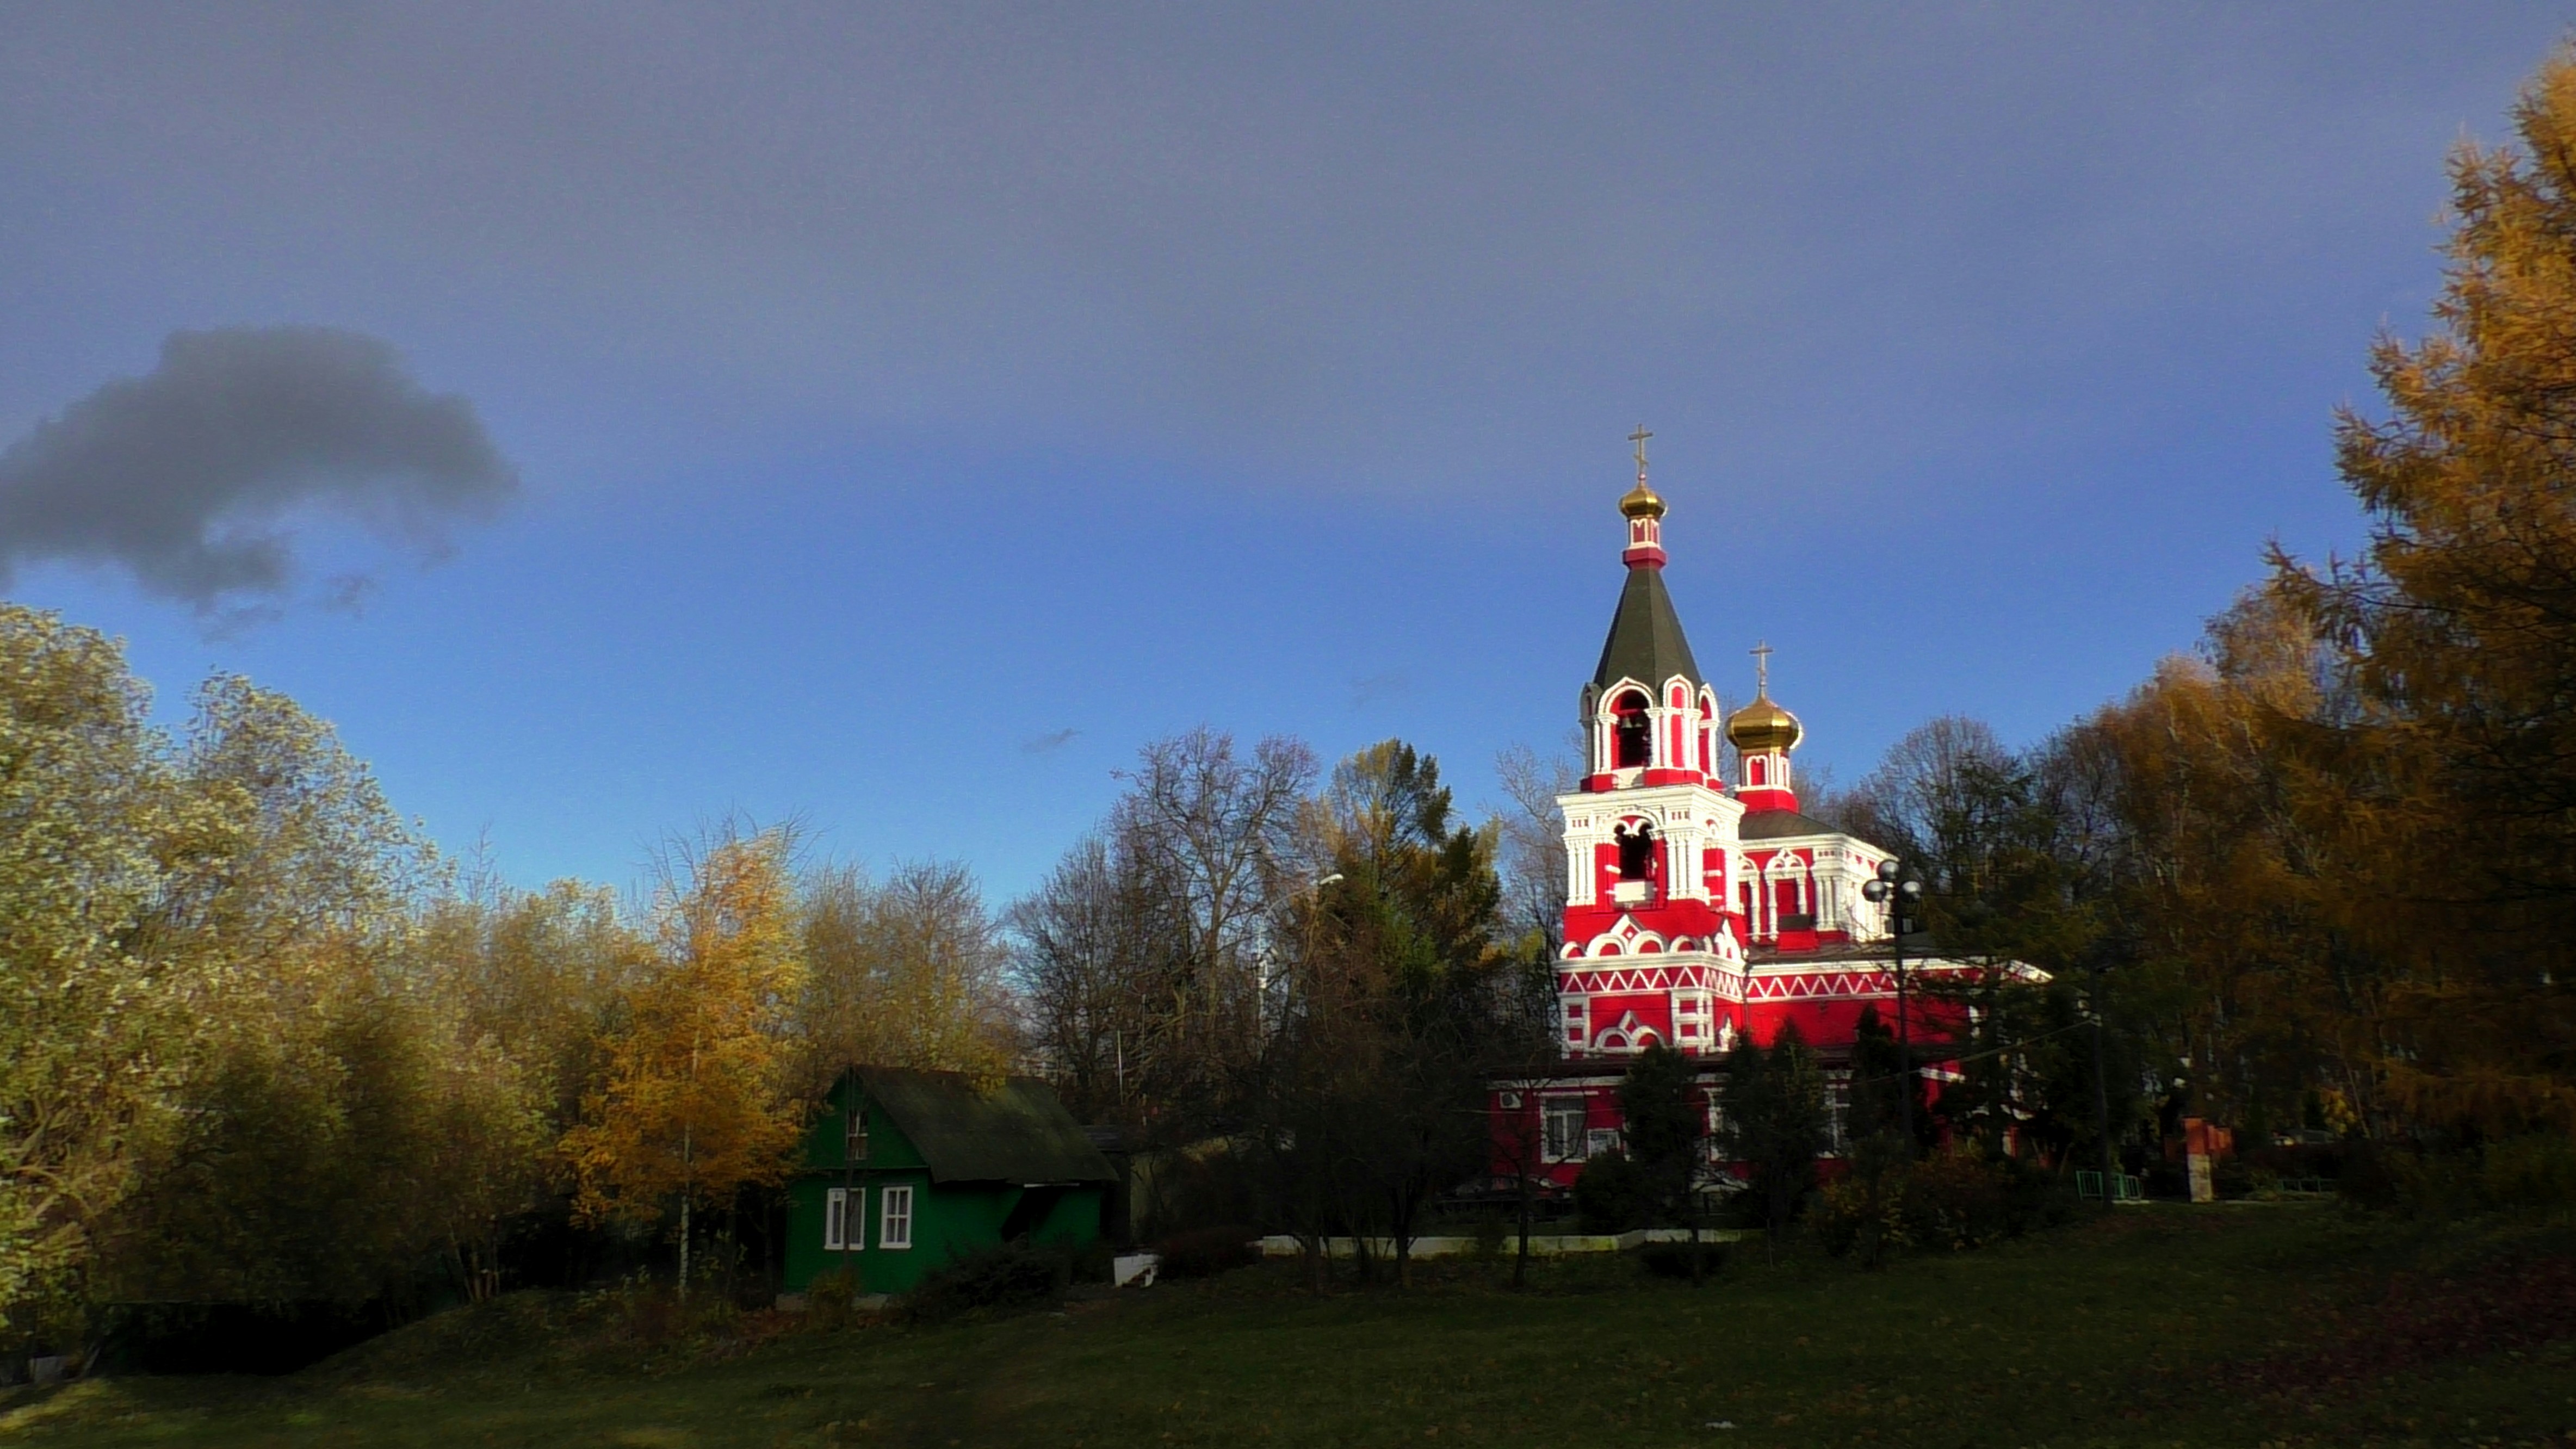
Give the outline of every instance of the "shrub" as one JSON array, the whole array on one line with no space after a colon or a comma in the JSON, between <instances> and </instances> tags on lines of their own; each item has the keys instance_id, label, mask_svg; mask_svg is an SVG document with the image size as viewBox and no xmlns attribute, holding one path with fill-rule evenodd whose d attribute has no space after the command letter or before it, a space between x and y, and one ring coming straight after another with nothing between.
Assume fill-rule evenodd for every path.
<instances>
[{"instance_id":1,"label":"shrub","mask_svg":"<svg viewBox=\"0 0 2576 1449\"><path fill-rule=\"evenodd\" d=\"M2398 1207L2411 1216L2442 1221L2468 1215L2488 1206L2482 1191L2480 1162L2472 1155L2455 1150L2423 1152L2392 1151L2381 1154L2381 1161L2394 1184Z\"/></svg>"},{"instance_id":2,"label":"shrub","mask_svg":"<svg viewBox=\"0 0 2576 1449\"><path fill-rule=\"evenodd\" d=\"M2082 1216L2081 1206L2067 1181L2032 1161L2006 1157L1991 1164L2002 1180L2005 1200L2005 1236L2014 1237L2067 1224Z\"/></svg>"},{"instance_id":3,"label":"shrub","mask_svg":"<svg viewBox=\"0 0 2576 1449\"><path fill-rule=\"evenodd\" d=\"M1822 1186L1813 1199L1806 1217L1807 1229L1828 1254L1839 1258L1849 1253L1858 1243L1870 1217L1867 1183L1848 1173ZM1883 1234L1893 1227L1888 1200L1882 1188L1880 1228Z\"/></svg>"},{"instance_id":4,"label":"shrub","mask_svg":"<svg viewBox=\"0 0 2576 1449\"><path fill-rule=\"evenodd\" d=\"M2397 1173L2392 1169L2391 1154L2376 1144L2364 1141L2353 1144L2352 1150L2346 1154L2337 1178L2337 1190L2342 1199L2351 1206L2369 1210L2384 1210L2398 1206L2402 1195Z\"/></svg>"},{"instance_id":5,"label":"shrub","mask_svg":"<svg viewBox=\"0 0 2576 1449\"><path fill-rule=\"evenodd\" d=\"M808 1321L814 1328L829 1331L845 1328L854 1318L858 1287L855 1273L843 1270L820 1274L810 1283L806 1292Z\"/></svg>"},{"instance_id":6,"label":"shrub","mask_svg":"<svg viewBox=\"0 0 2576 1449\"><path fill-rule=\"evenodd\" d=\"M2255 1169L2241 1157L2225 1156L2217 1159L2211 1166L2213 1192L2221 1199L2240 1199L2257 1190L2259 1185Z\"/></svg>"},{"instance_id":7,"label":"shrub","mask_svg":"<svg viewBox=\"0 0 2576 1449\"><path fill-rule=\"evenodd\" d=\"M2500 1208L2523 1207L2554 1208L2576 1204L2576 1144L2555 1133L2510 1138L2489 1143L2483 1151L2479 1177L2480 1192L2489 1203Z\"/></svg>"},{"instance_id":8,"label":"shrub","mask_svg":"<svg viewBox=\"0 0 2576 1449\"><path fill-rule=\"evenodd\" d=\"M904 1316L911 1322L934 1322L980 1311L1017 1308L1059 1297L1069 1283L1071 1263L1067 1256L1019 1241L964 1256L925 1275L903 1301Z\"/></svg>"},{"instance_id":9,"label":"shrub","mask_svg":"<svg viewBox=\"0 0 2576 1449\"><path fill-rule=\"evenodd\" d=\"M1256 1217L1261 1198L1259 1176L1245 1155L1223 1145L1198 1151L1159 1153L1141 1161L1138 1199L1142 1217L1138 1228L1147 1242L1205 1228L1228 1227Z\"/></svg>"},{"instance_id":10,"label":"shrub","mask_svg":"<svg viewBox=\"0 0 2576 1449\"><path fill-rule=\"evenodd\" d=\"M2004 1174L1986 1161L1981 1151L1972 1145L1953 1145L1906 1167L1900 1177L1897 1195L1905 1242L1915 1247L1953 1251L1981 1245L2005 1236L2010 1222Z\"/></svg>"},{"instance_id":11,"label":"shrub","mask_svg":"<svg viewBox=\"0 0 2576 1449\"><path fill-rule=\"evenodd\" d=\"M1680 1279L1693 1278L1692 1260L1694 1245L1687 1242L1658 1242L1648 1244L1640 1251L1639 1260L1645 1271L1653 1276ZM1701 1277L1713 1276L1723 1268L1727 1258L1727 1244L1704 1242L1696 1245Z\"/></svg>"},{"instance_id":12,"label":"shrub","mask_svg":"<svg viewBox=\"0 0 2576 1449\"><path fill-rule=\"evenodd\" d=\"M1646 1226L1652 1207L1652 1190L1644 1172L1623 1154L1614 1151L1591 1159L1581 1171L1574 1188L1575 1202L1585 1233L1619 1233Z\"/></svg>"},{"instance_id":13,"label":"shrub","mask_svg":"<svg viewBox=\"0 0 2576 1449\"><path fill-rule=\"evenodd\" d=\"M2455 1218L2486 1210L2555 1209L2576 1205L2576 1144L2553 1132L2493 1140L2480 1148L2411 1149L2359 1141L2349 1144L2337 1186L2348 1205L2435 1220Z\"/></svg>"},{"instance_id":14,"label":"shrub","mask_svg":"<svg viewBox=\"0 0 2576 1449\"><path fill-rule=\"evenodd\" d=\"M1961 1143L1885 1172L1879 1181L1875 1222L1867 1179L1849 1174L1824 1188L1810 1214L1810 1228L1823 1248L1837 1256L1850 1252L1873 1227L1883 1247L1955 1252L2054 1225L2072 1218L2076 1209L2046 1172L2014 1159L1987 1159L1976 1145Z\"/></svg>"},{"instance_id":15,"label":"shrub","mask_svg":"<svg viewBox=\"0 0 2576 1449\"><path fill-rule=\"evenodd\" d=\"M1261 1257L1256 1243L1258 1228L1238 1223L1177 1233L1156 1244L1158 1281L1209 1277L1232 1269L1250 1266Z\"/></svg>"}]
</instances>

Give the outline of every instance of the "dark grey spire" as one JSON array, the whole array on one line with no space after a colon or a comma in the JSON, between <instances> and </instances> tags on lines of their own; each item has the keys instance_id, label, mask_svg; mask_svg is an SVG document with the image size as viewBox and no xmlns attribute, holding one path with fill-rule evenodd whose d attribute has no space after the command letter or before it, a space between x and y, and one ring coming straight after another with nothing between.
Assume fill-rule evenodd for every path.
<instances>
[{"instance_id":1,"label":"dark grey spire","mask_svg":"<svg viewBox=\"0 0 2576 1449\"><path fill-rule=\"evenodd\" d=\"M1604 689L1622 678L1635 679L1653 690L1675 675L1687 678L1695 687L1703 683L1658 567L1632 565L1593 682L1595 689Z\"/></svg>"}]
</instances>

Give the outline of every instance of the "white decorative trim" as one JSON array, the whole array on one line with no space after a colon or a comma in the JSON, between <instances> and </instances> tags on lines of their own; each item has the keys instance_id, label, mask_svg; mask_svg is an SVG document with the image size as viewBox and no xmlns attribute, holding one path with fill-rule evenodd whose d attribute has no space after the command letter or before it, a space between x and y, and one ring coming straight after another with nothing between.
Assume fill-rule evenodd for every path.
<instances>
[{"instance_id":1,"label":"white decorative trim","mask_svg":"<svg viewBox=\"0 0 2576 1449\"><path fill-rule=\"evenodd\" d=\"M1593 1043L1594 1049L1605 1053L1620 1054L1640 1052L1662 1038L1661 1034L1638 1022L1634 1011L1626 1011L1618 1023L1597 1035Z\"/></svg>"}]
</instances>

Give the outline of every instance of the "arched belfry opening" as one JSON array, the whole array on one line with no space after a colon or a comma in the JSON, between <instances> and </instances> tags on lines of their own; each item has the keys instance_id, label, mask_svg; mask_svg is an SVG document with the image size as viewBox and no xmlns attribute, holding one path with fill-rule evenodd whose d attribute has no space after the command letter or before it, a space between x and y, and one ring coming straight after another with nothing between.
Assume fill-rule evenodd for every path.
<instances>
[{"instance_id":1,"label":"arched belfry opening","mask_svg":"<svg viewBox=\"0 0 2576 1449\"><path fill-rule=\"evenodd\" d=\"M1613 703L1613 735L1612 768L1617 769L1635 769L1648 767L1652 756L1652 723L1647 696L1634 690L1622 693Z\"/></svg>"},{"instance_id":2,"label":"arched belfry opening","mask_svg":"<svg viewBox=\"0 0 2576 1449\"><path fill-rule=\"evenodd\" d=\"M1613 838L1617 848L1619 876L1624 881L1644 881L1652 879L1653 869L1654 830L1650 823L1641 822L1633 826L1623 824L1614 828Z\"/></svg>"}]
</instances>

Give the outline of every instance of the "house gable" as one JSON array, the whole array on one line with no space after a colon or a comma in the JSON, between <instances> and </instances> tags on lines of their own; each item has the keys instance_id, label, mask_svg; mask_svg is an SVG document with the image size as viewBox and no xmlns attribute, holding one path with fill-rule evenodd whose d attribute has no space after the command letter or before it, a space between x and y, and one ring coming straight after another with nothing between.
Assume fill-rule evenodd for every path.
<instances>
[{"instance_id":1,"label":"house gable","mask_svg":"<svg viewBox=\"0 0 2576 1449\"><path fill-rule=\"evenodd\" d=\"M829 1092L804 1138L801 1173L788 1187L790 1230L784 1277L791 1291L802 1291L820 1272L851 1271L867 1292L907 1292L926 1271L1013 1238L1080 1245L1097 1239L1115 1172L1043 1082L1016 1078L984 1091L960 1075L856 1068ZM885 1241L888 1194L899 1194L911 1242L898 1247ZM853 1103L864 1113L865 1156L848 1154L847 1115Z\"/></svg>"}]
</instances>

